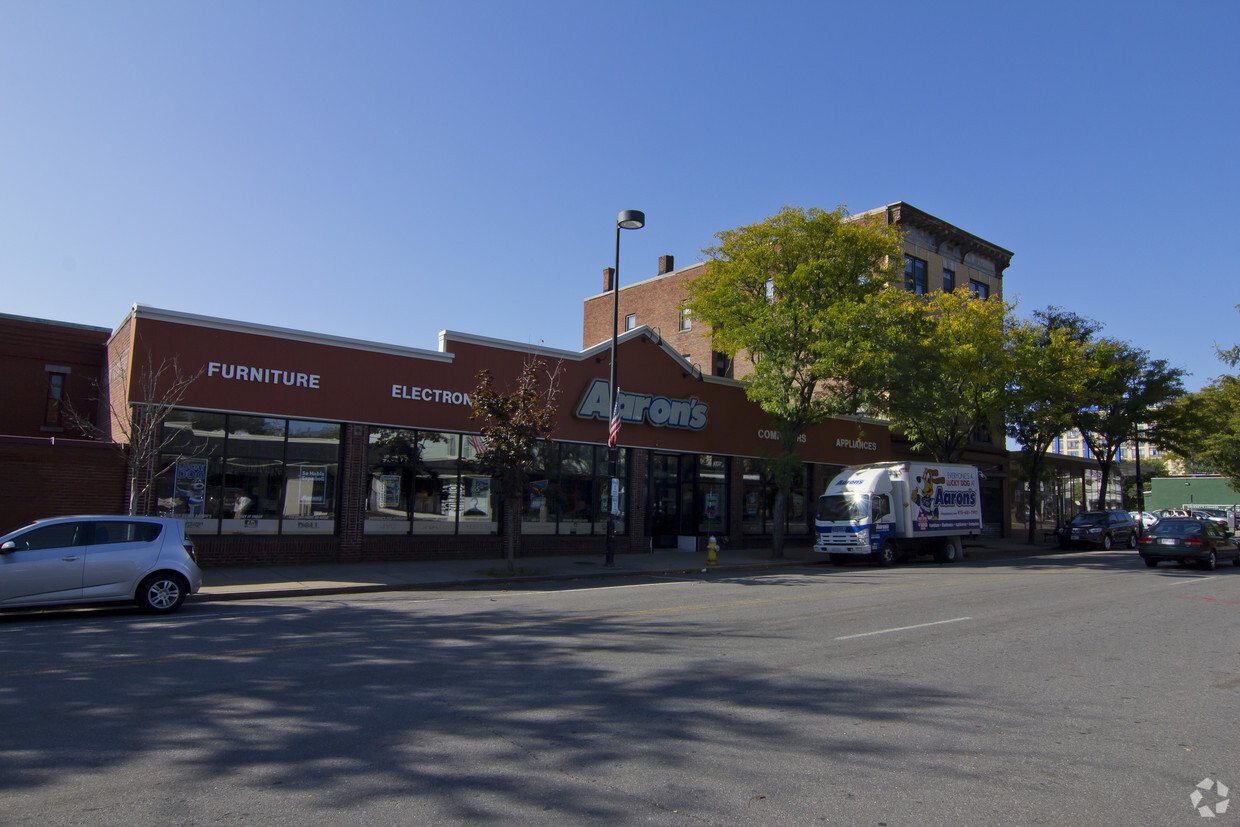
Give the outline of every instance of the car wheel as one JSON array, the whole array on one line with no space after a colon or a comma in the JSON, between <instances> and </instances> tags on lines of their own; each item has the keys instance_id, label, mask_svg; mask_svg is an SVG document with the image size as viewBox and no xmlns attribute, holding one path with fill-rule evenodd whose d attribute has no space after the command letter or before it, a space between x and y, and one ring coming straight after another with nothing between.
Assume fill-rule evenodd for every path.
<instances>
[{"instance_id":1,"label":"car wheel","mask_svg":"<svg viewBox=\"0 0 1240 827\"><path fill-rule=\"evenodd\" d=\"M1113 541L1112 537L1109 533L1104 535L1103 539L1102 544L1103 549L1109 551L1113 548Z\"/></svg>"},{"instance_id":2,"label":"car wheel","mask_svg":"<svg viewBox=\"0 0 1240 827\"><path fill-rule=\"evenodd\" d=\"M890 540L886 540L882 545L877 555L876 561L879 566L886 567L893 565L897 560L897 553L895 544Z\"/></svg>"},{"instance_id":3,"label":"car wheel","mask_svg":"<svg viewBox=\"0 0 1240 827\"><path fill-rule=\"evenodd\" d=\"M1203 564L1203 568L1212 571L1217 568L1217 556L1215 552L1211 551Z\"/></svg>"},{"instance_id":4,"label":"car wheel","mask_svg":"<svg viewBox=\"0 0 1240 827\"><path fill-rule=\"evenodd\" d=\"M156 614L171 613L179 608L187 596L188 586L185 580L177 573L161 572L151 575L142 581L135 596L139 606L144 612Z\"/></svg>"},{"instance_id":5,"label":"car wheel","mask_svg":"<svg viewBox=\"0 0 1240 827\"><path fill-rule=\"evenodd\" d=\"M1149 568L1156 568L1159 561L1155 559L1146 558L1144 561L1145 565Z\"/></svg>"},{"instance_id":6,"label":"car wheel","mask_svg":"<svg viewBox=\"0 0 1240 827\"><path fill-rule=\"evenodd\" d=\"M1135 531L1130 533L1128 543L1128 548L1134 550L1138 547L1138 539Z\"/></svg>"},{"instance_id":7,"label":"car wheel","mask_svg":"<svg viewBox=\"0 0 1240 827\"><path fill-rule=\"evenodd\" d=\"M1240 567L1240 553L1238 553L1237 556L1233 562L1233 563L1236 567Z\"/></svg>"}]
</instances>

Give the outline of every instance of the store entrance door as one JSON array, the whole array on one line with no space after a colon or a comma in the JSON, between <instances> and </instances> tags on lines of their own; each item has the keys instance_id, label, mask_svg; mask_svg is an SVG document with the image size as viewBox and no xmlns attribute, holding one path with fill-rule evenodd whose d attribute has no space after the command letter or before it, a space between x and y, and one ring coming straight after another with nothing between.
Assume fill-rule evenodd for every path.
<instances>
[{"instance_id":1,"label":"store entrance door","mask_svg":"<svg viewBox=\"0 0 1240 827\"><path fill-rule=\"evenodd\" d=\"M651 456L649 493L650 501L647 512L650 516L649 535L655 548L680 548L682 537L693 534L693 455L655 454Z\"/></svg>"}]
</instances>

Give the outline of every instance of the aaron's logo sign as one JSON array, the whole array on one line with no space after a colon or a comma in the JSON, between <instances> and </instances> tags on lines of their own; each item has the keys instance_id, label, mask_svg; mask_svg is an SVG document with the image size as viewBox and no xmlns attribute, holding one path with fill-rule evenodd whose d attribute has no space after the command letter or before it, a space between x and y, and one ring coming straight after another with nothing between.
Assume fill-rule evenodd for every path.
<instances>
[{"instance_id":1,"label":"aaron's logo sign","mask_svg":"<svg viewBox=\"0 0 1240 827\"><path fill-rule=\"evenodd\" d=\"M618 395L619 416L624 423L638 424L644 422L659 427L671 427L700 431L706 426L709 406L694 397L687 399L670 399L666 397L630 393L621 391ZM605 379L595 379L586 391L576 411L576 417L584 419L610 420L610 394L609 381Z\"/></svg>"}]
</instances>

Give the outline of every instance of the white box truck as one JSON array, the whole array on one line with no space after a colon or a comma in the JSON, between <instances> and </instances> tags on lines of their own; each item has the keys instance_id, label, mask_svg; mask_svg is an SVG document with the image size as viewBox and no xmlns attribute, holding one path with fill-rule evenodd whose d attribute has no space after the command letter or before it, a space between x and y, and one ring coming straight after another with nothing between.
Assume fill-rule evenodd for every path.
<instances>
[{"instance_id":1,"label":"white box truck","mask_svg":"<svg viewBox=\"0 0 1240 827\"><path fill-rule=\"evenodd\" d=\"M887 462L846 468L833 479L817 502L815 551L829 555L837 564L852 559L869 559L886 566L917 554L932 554L938 562L949 563L963 558L963 537L980 535L982 525L979 474L974 466L928 462Z\"/></svg>"}]
</instances>

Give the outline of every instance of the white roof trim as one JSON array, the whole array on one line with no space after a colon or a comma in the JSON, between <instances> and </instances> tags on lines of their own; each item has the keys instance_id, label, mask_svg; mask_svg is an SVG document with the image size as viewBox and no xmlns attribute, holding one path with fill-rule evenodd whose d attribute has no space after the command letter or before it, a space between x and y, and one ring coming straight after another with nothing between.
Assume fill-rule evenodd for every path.
<instances>
[{"instance_id":1,"label":"white roof trim","mask_svg":"<svg viewBox=\"0 0 1240 827\"><path fill-rule=\"evenodd\" d=\"M156 308L140 304L135 304L130 315L137 319L148 319L238 333L268 336L294 341L355 349L400 356L410 356L438 361L451 361L454 355L440 351L414 348L258 324Z\"/></svg>"}]
</instances>

